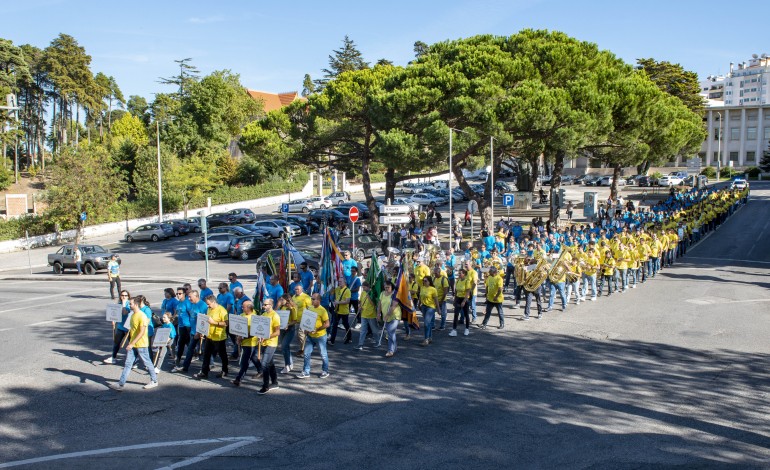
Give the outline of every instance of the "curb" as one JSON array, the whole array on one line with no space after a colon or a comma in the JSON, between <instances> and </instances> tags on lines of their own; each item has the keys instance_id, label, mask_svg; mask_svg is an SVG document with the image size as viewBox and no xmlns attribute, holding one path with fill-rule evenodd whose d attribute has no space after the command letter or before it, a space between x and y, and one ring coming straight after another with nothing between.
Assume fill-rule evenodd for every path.
<instances>
[{"instance_id":1,"label":"curb","mask_svg":"<svg viewBox=\"0 0 770 470\"><path fill-rule=\"evenodd\" d=\"M14 276L0 276L0 281L49 281L103 283L107 282L102 276L71 276L63 275L59 276L45 275L16 275ZM173 279L165 278L148 278L126 277L121 276L121 282L146 283L154 283L180 285L186 282L193 283L197 282L198 277L194 279L190 278Z\"/></svg>"}]
</instances>

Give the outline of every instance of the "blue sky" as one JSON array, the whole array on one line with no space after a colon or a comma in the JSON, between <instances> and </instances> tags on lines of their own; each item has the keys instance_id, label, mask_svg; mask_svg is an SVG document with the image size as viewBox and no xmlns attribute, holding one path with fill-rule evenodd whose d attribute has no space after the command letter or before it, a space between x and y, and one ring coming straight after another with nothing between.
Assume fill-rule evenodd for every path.
<instances>
[{"instance_id":1,"label":"blue sky","mask_svg":"<svg viewBox=\"0 0 770 470\"><path fill-rule=\"evenodd\" d=\"M204 74L223 68L241 74L241 81L247 88L275 92L300 90L305 72L318 79L331 51L340 47L343 36L348 33L370 63L384 57L402 66L413 58L413 43L418 40L430 43L480 34L510 35L525 28L560 30L579 39L594 42L629 62L643 56L679 63L702 76L726 72L730 62L748 60L752 53L770 52L767 22L770 17L770 2L752 1L736 5L719 1L656 0L638 1L497 0L391 1L384 2L304 1L167 1L99 2L51 0L4 1L1 36L18 44L29 43L42 48L61 32L73 35L92 57L92 71L115 76L125 96L139 94L151 100L154 93L173 90L156 82L159 77L171 76L177 71L173 60L190 57Z\"/></svg>"}]
</instances>

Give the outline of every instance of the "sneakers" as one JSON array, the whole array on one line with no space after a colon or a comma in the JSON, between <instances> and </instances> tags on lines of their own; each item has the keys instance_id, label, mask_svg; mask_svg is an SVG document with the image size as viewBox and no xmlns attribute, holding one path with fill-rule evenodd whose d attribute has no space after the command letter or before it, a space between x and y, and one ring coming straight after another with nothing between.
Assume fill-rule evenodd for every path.
<instances>
[{"instance_id":1,"label":"sneakers","mask_svg":"<svg viewBox=\"0 0 770 470\"><path fill-rule=\"evenodd\" d=\"M552 311L553 307L547 307L545 311L545 312L549 312Z\"/></svg>"},{"instance_id":2,"label":"sneakers","mask_svg":"<svg viewBox=\"0 0 770 470\"><path fill-rule=\"evenodd\" d=\"M457 336L457 332L456 329L452 329L449 334L450 337L455 337Z\"/></svg>"},{"instance_id":3,"label":"sneakers","mask_svg":"<svg viewBox=\"0 0 770 470\"><path fill-rule=\"evenodd\" d=\"M124 390L124 385L117 382L115 383L109 383L108 386L110 389L121 392Z\"/></svg>"},{"instance_id":4,"label":"sneakers","mask_svg":"<svg viewBox=\"0 0 770 470\"><path fill-rule=\"evenodd\" d=\"M501 324L496 328L500 329L504 329L504 324Z\"/></svg>"},{"instance_id":5,"label":"sneakers","mask_svg":"<svg viewBox=\"0 0 770 470\"><path fill-rule=\"evenodd\" d=\"M361 346L358 346L354 347L354 350L357 351L362 351L363 349L363 347Z\"/></svg>"},{"instance_id":6,"label":"sneakers","mask_svg":"<svg viewBox=\"0 0 770 470\"><path fill-rule=\"evenodd\" d=\"M287 365L278 373L283 374L285 374L290 372L292 371L292 367L291 365Z\"/></svg>"},{"instance_id":7,"label":"sneakers","mask_svg":"<svg viewBox=\"0 0 770 470\"><path fill-rule=\"evenodd\" d=\"M393 357L395 353L388 351L385 355L384 357L389 358Z\"/></svg>"},{"instance_id":8,"label":"sneakers","mask_svg":"<svg viewBox=\"0 0 770 470\"><path fill-rule=\"evenodd\" d=\"M142 388L146 390L149 389L157 388L156 387L158 386L158 382L156 381L154 381L147 384Z\"/></svg>"},{"instance_id":9,"label":"sneakers","mask_svg":"<svg viewBox=\"0 0 770 470\"><path fill-rule=\"evenodd\" d=\"M305 379L310 377L310 374L303 371L302 373L296 375L295 377L298 379Z\"/></svg>"},{"instance_id":10,"label":"sneakers","mask_svg":"<svg viewBox=\"0 0 770 470\"><path fill-rule=\"evenodd\" d=\"M520 308L519 304L515 304L511 307L514 309L516 309Z\"/></svg>"},{"instance_id":11,"label":"sneakers","mask_svg":"<svg viewBox=\"0 0 770 470\"><path fill-rule=\"evenodd\" d=\"M279 389L280 387L278 383L273 383L270 385L270 389Z\"/></svg>"},{"instance_id":12,"label":"sneakers","mask_svg":"<svg viewBox=\"0 0 770 470\"><path fill-rule=\"evenodd\" d=\"M529 321L530 319L530 317L529 316L525 316L520 319L523 321Z\"/></svg>"},{"instance_id":13,"label":"sneakers","mask_svg":"<svg viewBox=\"0 0 770 470\"><path fill-rule=\"evenodd\" d=\"M482 329L486 329L487 325L483 323L477 326L479 327L477 328Z\"/></svg>"},{"instance_id":14,"label":"sneakers","mask_svg":"<svg viewBox=\"0 0 770 470\"><path fill-rule=\"evenodd\" d=\"M463 335L466 336L468 336L469 335L469 331L471 331L467 328L465 328L464 331Z\"/></svg>"},{"instance_id":15,"label":"sneakers","mask_svg":"<svg viewBox=\"0 0 770 470\"><path fill-rule=\"evenodd\" d=\"M252 378L257 379L262 378L263 374L263 372L258 372L258 373L253 375Z\"/></svg>"},{"instance_id":16,"label":"sneakers","mask_svg":"<svg viewBox=\"0 0 770 470\"><path fill-rule=\"evenodd\" d=\"M264 387L264 385L259 391L258 389L257 394L262 395L266 394L270 389L269 387Z\"/></svg>"},{"instance_id":17,"label":"sneakers","mask_svg":"<svg viewBox=\"0 0 770 470\"><path fill-rule=\"evenodd\" d=\"M180 366L176 366L170 371L173 373L183 372L187 372L184 368Z\"/></svg>"},{"instance_id":18,"label":"sneakers","mask_svg":"<svg viewBox=\"0 0 770 470\"><path fill-rule=\"evenodd\" d=\"M193 375L193 378L200 380L203 379L207 379L208 377L208 375L201 372L200 372Z\"/></svg>"},{"instance_id":19,"label":"sneakers","mask_svg":"<svg viewBox=\"0 0 770 470\"><path fill-rule=\"evenodd\" d=\"M329 377L330 374L328 372L324 371L319 375L319 378L324 379L328 377Z\"/></svg>"},{"instance_id":20,"label":"sneakers","mask_svg":"<svg viewBox=\"0 0 770 470\"><path fill-rule=\"evenodd\" d=\"M430 341L427 339L423 340L420 344L422 346L426 346L430 344Z\"/></svg>"},{"instance_id":21,"label":"sneakers","mask_svg":"<svg viewBox=\"0 0 770 470\"><path fill-rule=\"evenodd\" d=\"M111 357L109 357L105 359L104 358L103 363L108 364L114 364L115 362L115 360Z\"/></svg>"},{"instance_id":22,"label":"sneakers","mask_svg":"<svg viewBox=\"0 0 770 470\"><path fill-rule=\"evenodd\" d=\"M234 385L232 386L239 387L240 385L240 380L235 379L230 382Z\"/></svg>"},{"instance_id":23,"label":"sneakers","mask_svg":"<svg viewBox=\"0 0 770 470\"><path fill-rule=\"evenodd\" d=\"M227 376L227 372L223 371L221 372L217 375L217 377L222 378L226 378Z\"/></svg>"},{"instance_id":24,"label":"sneakers","mask_svg":"<svg viewBox=\"0 0 770 470\"><path fill-rule=\"evenodd\" d=\"M441 331L443 331L447 328L443 327L439 327L440 332Z\"/></svg>"},{"instance_id":25,"label":"sneakers","mask_svg":"<svg viewBox=\"0 0 770 470\"><path fill-rule=\"evenodd\" d=\"M155 367L155 371L156 375L160 373L161 370L159 369L161 368Z\"/></svg>"},{"instance_id":26,"label":"sneakers","mask_svg":"<svg viewBox=\"0 0 770 470\"><path fill-rule=\"evenodd\" d=\"M590 298L590 301L595 301L598 299L596 298L598 297L594 296Z\"/></svg>"}]
</instances>

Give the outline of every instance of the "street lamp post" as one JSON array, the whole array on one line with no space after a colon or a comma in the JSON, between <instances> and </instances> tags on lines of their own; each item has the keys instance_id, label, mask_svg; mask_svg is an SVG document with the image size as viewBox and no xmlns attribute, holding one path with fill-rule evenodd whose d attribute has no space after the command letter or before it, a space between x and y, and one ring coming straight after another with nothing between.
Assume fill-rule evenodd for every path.
<instances>
[{"instance_id":1,"label":"street lamp post","mask_svg":"<svg viewBox=\"0 0 770 470\"><path fill-rule=\"evenodd\" d=\"M452 188L452 154L453 134L453 130L450 126L449 131L449 169L448 180L449 202L449 216L450 220L449 227L449 247L451 248L453 245L453 228L454 218L452 210L452 202L453 197Z\"/></svg>"},{"instance_id":2,"label":"street lamp post","mask_svg":"<svg viewBox=\"0 0 770 470\"><path fill-rule=\"evenodd\" d=\"M156 120L157 163L158 177L158 197L159 219L159 223L162 223L163 219L162 189L161 156L160 146L159 131L159 122Z\"/></svg>"},{"instance_id":3,"label":"street lamp post","mask_svg":"<svg viewBox=\"0 0 770 470\"><path fill-rule=\"evenodd\" d=\"M721 112L717 112L719 119L718 145L718 153L717 166L716 179L717 183L719 182L721 165L721 147L722 125L722 117Z\"/></svg>"},{"instance_id":4,"label":"street lamp post","mask_svg":"<svg viewBox=\"0 0 770 470\"><path fill-rule=\"evenodd\" d=\"M493 149L493 145L494 137L490 136L490 174L489 172L491 191L491 199L490 206L492 214L491 216L490 227L489 226L490 231L494 232L494 199L495 195L494 176L494 168Z\"/></svg>"}]
</instances>

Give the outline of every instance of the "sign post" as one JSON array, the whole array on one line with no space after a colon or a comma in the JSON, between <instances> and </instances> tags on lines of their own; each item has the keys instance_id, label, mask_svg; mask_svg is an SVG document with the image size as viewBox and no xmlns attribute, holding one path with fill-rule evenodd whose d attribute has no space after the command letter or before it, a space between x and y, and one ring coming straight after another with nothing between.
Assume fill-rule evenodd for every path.
<instances>
[{"instance_id":1,"label":"sign post","mask_svg":"<svg viewBox=\"0 0 770 470\"><path fill-rule=\"evenodd\" d=\"M507 209L507 214L510 219L510 208L515 205L514 204L515 200L514 194L510 193L507 193L503 195L503 201L502 199L503 207L504 205Z\"/></svg>"},{"instance_id":2,"label":"sign post","mask_svg":"<svg viewBox=\"0 0 770 470\"><path fill-rule=\"evenodd\" d=\"M207 211L203 210L198 212L200 219L201 231L203 235L204 241L204 248L205 270L205 277L208 281L209 277L208 250L207 222L206 217L206 212Z\"/></svg>"},{"instance_id":3,"label":"sign post","mask_svg":"<svg viewBox=\"0 0 770 470\"><path fill-rule=\"evenodd\" d=\"M284 217L285 221L287 221L287 219L289 211L289 204L287 203L282 203L281 206L280 210Z\"/></svg>"},{"instance_id":4,"label":"sign post","mask_svg":"<svg viewBox=\"0 0 770 470\"><path fill-rule=\"evenodd\" d=\"M695 157L688 159L686 163L687 174L692 177L692 186L695 187L697 186L697 175L699 175L701 170L702 161L701 161L700 157Z\"/></svg>"},{"instance_id":5,"label":"sign post","mask_svg":"<svg viewBox=\"0 0 770 470\"><path fill-rule=\"evenodd\" d=\"M352 249L355 251L352 253L352 257L355 258L355 252L356 248L355 241L355 223L359 218L359 212L358 207L354 206L349 209L349 219L352 225Z\"/></svg>"}]
</instances>

